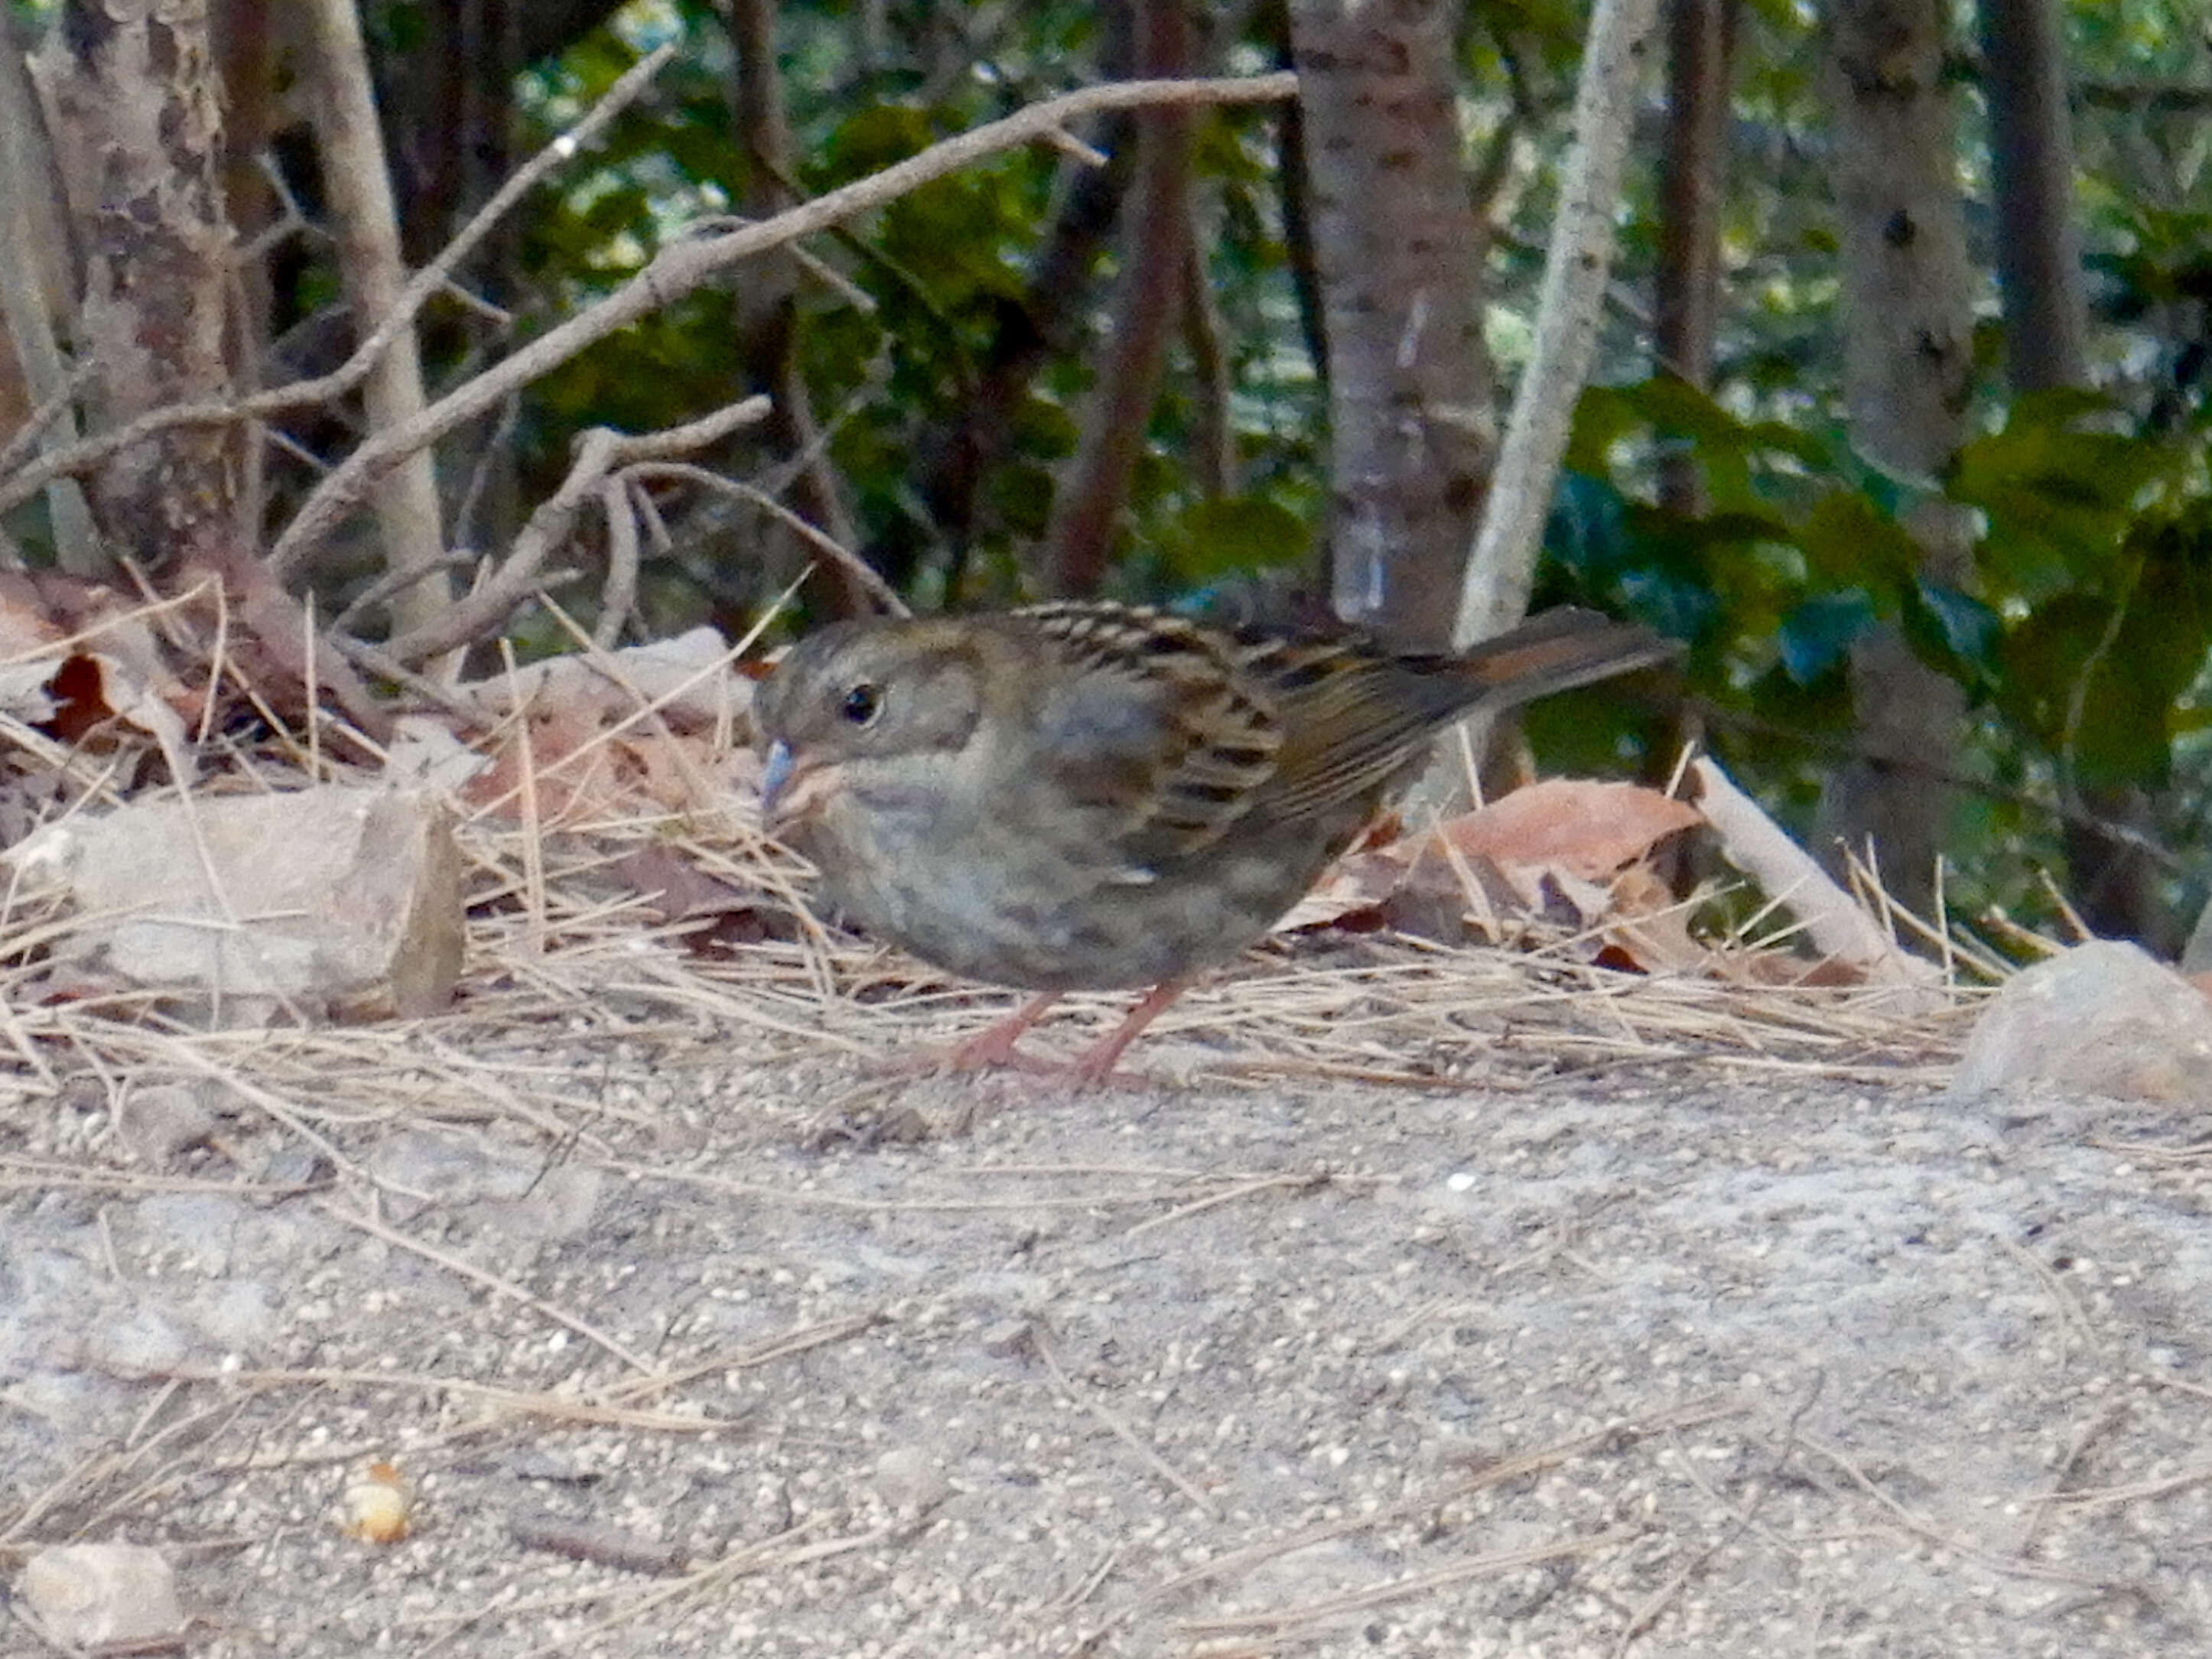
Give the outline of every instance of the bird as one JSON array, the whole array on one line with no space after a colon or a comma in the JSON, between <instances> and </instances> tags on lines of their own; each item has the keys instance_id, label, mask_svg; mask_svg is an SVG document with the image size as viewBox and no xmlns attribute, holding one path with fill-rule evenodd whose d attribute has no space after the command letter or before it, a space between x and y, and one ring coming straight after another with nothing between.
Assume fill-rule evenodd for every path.
<instances>
[{"instance_id":1,"label":"bird","mask_svg":"<svg viewBox=\"0 0 2212 1659\"><path fill-rule=\"evenodd\" d=\"M1092 599L1048 603L997 612L839 622L801 639L757 689L752 720L763 753L763 823L769 834L811 860L831 906L864 930L951 974L1032 993L1016 1012L938 1058L952 1068L1012 1066L1059 1070L1079 1088L1106 1080L1130 1042L1197 976L1243 952L1290 909L1422 765L1431 738L1449 723L1663 661L1680 647L1650 629L1573 607L1553 608L1459 654L1397 653L1364 634L1217 626L1162 609ZM1030 1060L1018 1040L1066 992L1151 988L1117 1028L1062 1069Z\"/></svg>"}]
</instances>

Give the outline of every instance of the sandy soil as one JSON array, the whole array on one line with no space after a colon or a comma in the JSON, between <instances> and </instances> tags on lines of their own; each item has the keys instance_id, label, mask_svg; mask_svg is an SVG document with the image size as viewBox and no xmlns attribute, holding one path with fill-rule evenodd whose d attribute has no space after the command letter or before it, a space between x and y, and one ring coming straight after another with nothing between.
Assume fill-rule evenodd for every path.
<instances>
[{"instance_id":1,"label":"sandy soil","mask_svg":"<svg viewBox=\"0 0 2212 1659\"><path fill-rule=\"evenodd\" d=\"M203 1144L167 1145L158 1113L70 1090L31 1120L0 1121L0 1527L9 1551L82 1535L158 1544L176 1565L196 1655L2173 1655L2212 1645L2212 1165L2181 1153L2191 1126L2069 1106L1998 1112L1952 1106L1923 1088L1705 1063L1530 1085L1413 1090L1303 1080L1194 1084L1068 1098L1019 1079L882 1083L829 1060L744 1061L715 1048L568 1042L488 1057L543 1104L537 1126L455 1097L432 1112L338 1123L325 1152L246 1109ZM368 1456L390 1456L417 1490L411 1537L380 1547L341 1534L332 1510ZM0 1651L33 1651L27 1632L0 1618Z\"/></svg>"}]
</instances>

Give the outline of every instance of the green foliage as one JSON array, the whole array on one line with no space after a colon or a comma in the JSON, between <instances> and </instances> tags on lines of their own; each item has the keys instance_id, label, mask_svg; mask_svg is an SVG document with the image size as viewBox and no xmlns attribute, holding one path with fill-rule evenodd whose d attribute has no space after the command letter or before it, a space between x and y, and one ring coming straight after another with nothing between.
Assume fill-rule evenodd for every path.
<instances>
[{"instance_id":1,"label":"green foliage","mask_svg":"<svg viewBox=\"0 0 2212 1659\"><path fill-rule=\"evenodd\" d=\"M1049 520L1055 471L1073 447L1090 377L1089 326L1113 276L1109 256L1090 299L990 413L992 454L963 534L949 540L929 501L950 441L987 388L998 356L1023 337L1034 266L1074 174L1065 157L1042 143L990 157L807 244L839 280L796 279L798 366L864 545L923 603L1018 597ZM1309 555L1322 450L1318 382L1297 344L1269 111L1231 111L1200 120L1196 161L1216 228L1209 247L1239 476L1218 512L1182 459L1208 413L1178 344L1128 509L1124 591L1164 593ZM738 151L726 98L727 48L715 8L690 0L635 12L624 33L600 32L528 78L526 105L544 138L579 116L632 61L639 31L678 29L693 47L527 221L525 259L536 300L522 311L526 334L623 283L688 222L744 203L753 161ZM781 7L778 19L797 190L809 198L868 175L1036 98L1096 80L1096 9L1046 5L981 28L921 5L883 9L872 43L841 5ZM574 428L598 421L643 429L682 420L744 391L744 284L787 271L735 273L738 298L707 295L654 314L530 390L521 421L529 500L557 479Z\"/></svg>"},{"instance_id":2,"label":"green foliage","mask_svg":"<svg viewBox=\"0 0 2212 1659\"><path fill-rule=\"evenodd\" d=\"M2087 789L2212 789L2212 724L2192 701L2211 631L2204 437L2212 412L2212 177L2203 166L2203 112L2136 96L2147 82L2202 85L2211 57L2198 0L2067 0L2101 395L1997 399L1998 329L1977 329L1976 435L1942 480L1902 483L1855 453L1842 426L1837 248L1818 39L1802 5L1757 0L1740 11L1717 395L1642 371L1649 329L1633 303L1609 313L1601 350L1620 380L1582 398L1539 599L1576 598L1636 612L1691 644L1684 675L1727 762L1785 813L1808 805L1855 731L1844 665L1868 627L1888 623L1972 697L1971 723L1941 763L1982 787L1960 798L1955 843L1973 867L1956 891L2022 908L2038 865L2058 862L2051 802ZM795 294L797 365L861 540L916 599L986 602L1020 596L1079 426L1110 271L990 415L997 450L957 541L932 514L946 439L990 382L1075 171L1041 144L991 158L806 245L838 282L767 266L651 316L529 391L518 414L526 504L552 487L580 425L668 426L749 390L739 319L771 281ZM1164 598L1310 575L1328 512L1327 406L1294 289L1273 111L1209 112L1195 146L1205 258L1236 465L1216 497L1192 465L1217 402L1178 338L1126 513L1115 591ZM734 136L721 14L702 0L637 7L525 79L526 146L571 124L654 37L681 37L685 52L603 144L538 192L516 222L522 292L510 299L524 337L626 281L673 234L745 202L757 168ZM776 9L798 189L818 195L1043 95L1099 79L1100 9L1060 3L992 9L801 3ZM1472 164L1510 134L1516 171L1490 263L1493 307L1520 318L1532 309L1589 8L1583 0L1516 0L1471 11L1458 45ZM1651 149L1640 146L1623 212L1617 291L1640 295L1658 245ZM1531 729L1596 756L1664 740L1566 703L1531 712ZM1916 531L1942 514L1971 524L1972 568L1941 582L1922 570ZM1240 72L1274 61L1264 7L1208 51ZM756 571L685 566L715 605L754 602ZM1668 468L1688 468L1705 505L1692 516L1668 509L1659 484ZM1961 177L1987 178L1971 95L1961 96ZM718 458L773 484L781 456ZM678 615L685 599L664 561L655 601ZM416 26L397 0L376 11L387 33Z\"/></svg>"},{"instance_id":3,"label":"green foliage","mask_svg":"<svg viewBox=\"0 0 2212 1659\"><path fill-rule=\"evenodd\" d=\"M1168 592L1189 592L1207 588L1235 577L1308 564L1313 556L1311 532L1308 522L1280 503L1258 495L1192 500L1161 523L1154 546L1159 563L1156 585Z\"/></svg>"},{"instance_id":4,"label":"green foliage","mask_svg":"<svg viewBox=\"0 0 2212 1659\"><path fill-rule=\"evenodd\" d=\"M2021 397L1993 429L1965 446L1936 492L1909 490L1858 463L1848 450L1771 421L1743 421L1672 377L1589 390L1579 403L1571 447L1571 476L1553 526L1552 548L1576 591L1631 605L1692 641L1692 674L1705 697L1743 722L1716 732L1717 746L1790 800L1810 801L1821 762L1766 741L1775 726L1842 734L1850 714L1842 671L1853 641L1877 620L1898 626L1918 656L1966 688L1978 714L1947 767L2007 789L2040 776L2064 794L2166 788L2206 719L2188 706L2212 649L2212 493L2200 437L2160 438L2121 429L2111 399L2071 392ZM2020 903L2034 864L2056 860L2051 820L2032 826L1981 798L1970 809L1986 826L2007 820L1966 884L1972 894ZM1930 580L1907 520L1930 508L1971 512L1975 527L1972 592ZM1689 518L1646 500L1661 456L1687 458L1707 491L1711 510Z\"/></svg>"},{"instance_id":5,"label":"green foliage","mask_svg":"<svg viewBox=\"0 0 2212 1659\"><path fill-rule=\"evenodd\" d=\"M1951 471L1949 495L1987 515L1983 573L1996 586L1996 598L2017 598L2032 605L2067 591L2109 582L2113 549L2128 529L2136 504L2145 488L2172 468L2175 458L2165 445L2087 424L2109 410L2106 401L2086 392L2059 391L2030 394L2014 404L2002 428L1965 447Z\"/></svg>"},{"instance_id":6,"label":"green foliage","mask_svg":"<svg viewBox=\"0 0 2212 1659\"><path fill-rule=\"evenodd\" d=\"M2113 562L2112 585L2070 588L2044 599L2005 638L1998 698L2008 719L2054 756L2084 788L2109 789L2128 785L2163 788L2172 779L2175 742L2193 722L2182 719L2182 700L2202 673L2212 631L2212 504L2200 496L2175 517L2146 516L2127 529Z\"/></svg>"}]
</instances>

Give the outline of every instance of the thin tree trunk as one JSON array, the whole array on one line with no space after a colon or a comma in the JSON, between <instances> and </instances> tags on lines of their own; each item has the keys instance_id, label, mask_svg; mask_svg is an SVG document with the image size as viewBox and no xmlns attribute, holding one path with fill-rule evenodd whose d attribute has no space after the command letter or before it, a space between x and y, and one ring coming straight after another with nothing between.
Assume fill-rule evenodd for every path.
<instances>
[{"instance_id":1,"label":"thin tree trunk","mask_svg":"<svg viewBox=\"0 0 2212 1659\"><path fill-rule=\"evenodd\" d=\"M1284 238L1289 270L1297 299L1301 334L1316 377L1327 389L1329 363L1324 302L1313 233L1313 179L1309 159L1303 98L1292 98L1279 106L1275 142ZM1288 0L1263 0L1255 16L1255 27L1273 52L1274 68L1290 70L1296 64Z\"/></svg>"},{"instance_id":2,"label":"thin tree trunk","mask_svg":"<svg viewBox=\"0 0 2212 1659\"><path fill-rule=\"evenodd\" d=\"M2074 188L2074 160L2060 10L2054 0L1980 0L1980 20L1996 208L1997 270L2004 317L2008 376L2014 392L2088 385L2087 313Z\"/></svg>"},{"instance_id":3,"label":"thin tree trunk","mask_svg":"<svg viewBox=\"0 0 2212 1659\"><path fill-rule=\"evenodd\" d=\"M1945 13L1937 0L1830 0L1826 9L1826 76L1836 123L1832 180L1840 223L1845 392L1855 445L1872 459L1905 479L1933 482L1965 439L1972 381L1972 276L1957 183L1954 118L1942 76ZM1889 891L1915 910L1927 909L1953 794L1930 783L1915 763L1956 745L1966 708L1959 686L1916 658L1895 629L1871 629L1853 648L1850 672L1860 759L1830 773L1821 802L1822 846L1863 849L1871 843ZM1920 548L1922 572L1934 580L1961 587L1969 575L1970 526L1930 491L1905 518Z\"/></svg>"},{"instance_id":4,"label":"thin tree trunk","mask_svg":"<svg viewBox=\"0 0 2212 1659\"><path fill-rule=\"evenodd\" d=\"M1291 37L1298 71L1316 258L1322 289L1331 406L1333 603L1337 614L1408 648L1448 646L1472 538L1488 486L1495 446L1494 389L1480 329L1486 231L1474 213L1462 168L1451 35L1458 9L1437 0L1403 0L1386 7L1346 0L1291 0Z\"/></svg>"},{"instance_id":5,"label":"thin tree trunk","mask_svg":"<svg viewBox=\"0 0 2212 1659\"><path fill-rule=\"evenodd\" d=\"M2074 184L2074 161L2061 9L2050 0L1982 0L1979 8L1996 225L1997 272L2003 311L2007 374L2013 393L2089 386L2088 323ZM2134 843L2072 815L2063 828L2072 902L2100 935L2134 938L2156 948L2171 947L2175 929L2160 898L2160 872ZM2143 790L2122 787L2079 788L2069 777L2063 785L2081 814L2141 830L2154 816Z\"/></svg>"},{"instance_id":6,"label":"thin tree trunk","mask_svg":"<svg viewBox=\"0 0 2212 1659\"><path fill-rule=\"evenodd\" d=\"M375 21L404 19L406 27L374 30L381 42L375 64L406 252L418 264L431 259L507 176L514 164L515 76L522 69L568 49L618 10L623 0L411 0L410 4L373 7ZM503 271L503 251L495 245L472 270ZM287 9L294 0L272 0Z\"/></svg>"},{"instance_id":7,"label":"thin tree trunk","mask_svg":"<svg viewBox=\"0 0 2212 1659\"><path fill-rule=\"evenodd\" d=\"M4 429L12 439L17 425L43 408L59 405L40 435L40 448L47 452L66 447L80 435L74 415L66 406L70 367L62 345L62 324L73 309L71 248L57 190L56 166L24 57L15 46L14 25L0 19L0 322L10 346L0 365L9 379L0 400L6 409ZM113 562L101 543L82 486L75 477L56 478L45 491L57 565L67 574L91 578L112 574Z\"/></svg>"},{"instance_id":8,"label":"thin tree trunk","mask_svg":"<svg viewBox=\"0 0 2212 1659\"><path fill-rule=\"evenodd\" d=\"M211 19L223 86L226 128L226 200L233 231L242 254L233 270L237 291L231 316L231 360L239 392L246 397L263 389L275 317L274 248L258 240L275 223L284 205L271 184L272 144L286 112L281 78L287 69L277 0L212 0ZM241 522L265 532L268 523L268 442L265 427L257 421L241 427L236 437Z\"/></svg>"},{"instance_id":9,"label":"thin tree trunk","mask_svg":"<svg viewBox=\"0 0 2212 1659\"><path fill-rule=\"evenodd\" d=\"M1667 0L1668 100L1661 179L1659 246L1655 283L1654 351L1656 369L1704 392L1712 385L1720 289L1721 216L1727 190L1732 52L1737 0ZM1658 493L1662 507L1686 517L1701 516L1708 508L1700 471L1692 457L1673 453L1662 459Z\"/></svg>"},{"instance_id":10,"label":"thin tree trunk","mask_svg":"<svg viewBox=\"0 0 2212 1659\"><path fill-rule=\"evenodd\" d=\"M1190 232L1186 240L1181 301L1181 336L1189 359L1193 384L1191 463L1200 496L1212 501L1236 495L1242 487L1240 457L1233 415L1233 377L1224 321L1216 301L1207 255L1212 238L1202 229L1208 218L1205 210L1194 204Z\"/></svg>"},{"instance_id":11,"label":"thin tree trunk","mask_svg":"<svg viewBox=\"0 0 2212 1659\"><path fill-rule=\"evenodd\" d=\"M371 86L365 44L353 0L313 0L307 21L313 43L318 133L337 240L339 269L348 293L356 336L365 337L396 311L410 274L401 254L398 223ZM443 617L453 599L450 577L437 568L445 550L433 454L427 447L407 457L374 484L373 496L387 571L416 575L391 601L391 632L394 636L431 625ZM388 431L418 415L426 404L416 330L401 329L363 384L363 397L370 432Z\"/></svg>"},{"instance_id":12,"label":"thin tree trunk","mask_svg":"<svg viewBox=\"0 0 2212 1659\"><path fill-rule=\"evenodd\" d=\"M1186 108L1164 107L1146 112L1138 119L1132 210L1124 216L1121 270L1110 312L1112 321L1072 465L1057 487L1043 561L1043 586L1056 596L1094 593L1103 579L1175 330L1190 238L1190 164L1195 114ZM1136 0L1137 71L1143 78L1175 78L1194 72L1194 34L1184 0Z\"/></svg>"},{"instance_id":13,"label":"thin tree trunk","mask_svg":"<svg viewBox=\"0 0 2212 1659\"><path fill-rule=\"evenodd\" d=\"M794 470L790 486L793 508L804 519L848 550L855 546L858 533L826 449L800 362L795 261L780 258L761 263L757 279L740 285L738 325L750 384L773 400L766 440ZM725 0L722 9L734 51L730 88L732 118L749 162L738 206L748 216L762 220L797 204L793 151L777 54L775 6L771 0ZM848 568L833 562L817 574L833 598L830 610L842 617L869 614L875 607Z\"/></svg>"},{"instance_id":14,"label":"thin tree trunk","mask_svg":"<svg viewBox=\"0 0 2212 1659\"><path fill-rule=\"evenodd\" d=\"M83 295L76 335L80 360L94 370L85 399L92 431L109 430L158 406L228 398L232 385L225 349L232 240L224 198L221 89L204 8L107 7L95 0L68 0L38 61L54 118L54 145L83 260ZM243 533L228 434L220 428L179 428L118 453L93 477L94 511L111 543L151 563L198 549L220 550L240 544Z\"/></svg>"},{"instance_id":15,"label":"thin tree trunk","mask_svg":"<svg viewBox=\"0 0 2212 1659\"><path fill-rule=\"evenodd\" d=\"M1574 147L1562 171L1560 200L1549 238L1531 358L1521 374L1492 487L1456 605L1452 641L1462 647L1510 628L1524 616L1576 402L1589 378L1612 260L1621 177L1657 0L1598 0L1592 11L1576 96Z\"/></svg>"},{"instance_id":16,"label":"thin tree trunk","mask_svg":"<svg viewBox=\"0 0 2212 1659\"><path fill-rule=\"evenodd\" d=\"M1135 115L1120 111L1099 121L1088 140L1109 158L1103 167L1069 161L1057 214L1033 262L1019 304L1007 307L957 409L916 441L911 482L927 518L923 524L903 523L877 537L866 551L869 562L896 586L911 576L932 543L952 551L955 564L947 591L956 596L962 585L959 556L977 530L987 482L1008 453L1016 429L1015 413L1028 385L1055 355L1075 348L1096 288L1096 270L1119 224L1134 169ZM1130 78L1133 73L1133 27L1129 0L1113 0L1102 9L1099 74L1106 81Z\"/></svg>"}]
</instances>

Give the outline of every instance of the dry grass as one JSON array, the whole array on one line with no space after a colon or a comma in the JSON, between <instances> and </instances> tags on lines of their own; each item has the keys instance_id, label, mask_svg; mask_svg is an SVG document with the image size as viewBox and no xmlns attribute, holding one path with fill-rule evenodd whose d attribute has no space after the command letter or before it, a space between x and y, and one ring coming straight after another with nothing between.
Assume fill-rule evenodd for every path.
<instances>
[{"instance_id":1,"label":"dry grass","mask_svg":"<svg viewBox=\"0 0 2212 1659\"><path fill-rule=\"evenodd\" d=\"M126 1082L152 1076L216 1080L349 1173L345 1131L416 1117L507 1116L556 1139L624 1109L604 1099L565 1099L574 1066L544 1062L543 1051L609 1042L667 1064L772 1065L836 1056L865 1065L967 1031L1010 1006L1007 994L950 981L908 959L822 925L803 908L804 866L762 839L744 801L707 815L654 814L556 825L502 800L460 824L472 877L467 965L454 1006L436 1018L380 1025L205 1031L179 1025L143 992L40 998L40 966L70 919L17 897L0 921L9 991L0 1042L18 1063L0 1072L0 1105L88 1087L113 1097ZM1297 1075L1409 1086L1514 1087L1543 1077L1712 1066L1870 1080L1930 1081L1948 1061L1975 998L1964 986L1907 1000L1897 989L1760 986L1717 977L1629 974L1589 964L1583 939L1530 921L1516 951L1373 935L1280 937L1175 1005L1134 1055L1138 1067L1231 1087L1263 1088ZM618 860L649 848L672 854L757 901L787 940L702 947L686 939L712 922L670 925L617 875ZM1039 1033L1042 1045L1072 1048L1120 1018L1126 998L1073 996ZM252 757L258 787L301 781L295 746ZM591 763L589 745L526 781L525 802L550 798L550 785ZM0 1170L0 1179L100 1180L85 1171ZM330 754L349 745L324 744L321 774L343 775Z\"/></svg>"}]
</instances>

